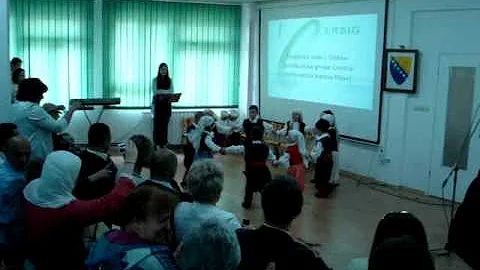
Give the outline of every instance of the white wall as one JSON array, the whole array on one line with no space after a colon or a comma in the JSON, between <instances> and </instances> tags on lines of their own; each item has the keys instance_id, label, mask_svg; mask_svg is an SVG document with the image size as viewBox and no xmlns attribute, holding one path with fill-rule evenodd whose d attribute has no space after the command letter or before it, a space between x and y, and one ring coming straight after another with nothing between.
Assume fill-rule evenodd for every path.
<instances>
[{"instance_id":1,"label":"white wall","mask_svg":"<svg viewBox=\"0 0 480 270\"><path fill-rule=\"evenodd\" d=\"M11 95L11 89L12 89L10 77L9 54L9 23L8 8L9 0L2 0L0 3L0 122L7 122L10 105Z\"/></svg>"},{"instance_id":2,"label":"white wall","mask_svg":"<svg viewBox=\"0 0 480 270\"><path fill-rule=\"evenodd\" d=\"M412 95L389 93L384 93L383 102L381 130L381 141L379 146L369 146L345 140L341 142L341 169L362 175L369 176L394 185L400 185L419 189L428 194L440 196L438 188L432 188L432 186L439 185L442 179L431 179L432 159L434 116L434 108L436 96L435 86L437 78L434 65L419 76L419 82L418 94ZM419 13L430 12L434 15L438 12L457 10L461 16L462 12L480 8L480 1L474 0L424 0L420 1L402 0L391 0L388 25L387 48L397 48L401 45L413 49L420 48L427 52L431 50L441 52L441 49L431 47L439 44L427 45L421 42L426 38L420 39L415 36L415 30L414 19ZM466 177L457 198L461 200L472 177ZM422 63L437 63L436 55L429 54L429 59L421 59L420 66L422 72ZM480 168L480 156L471 156L470 163L475 164ZM470 39L480 39L478 30L470 35ZM480 25L480 16L470 22L471 25ZM439 43L451 42L457 38L453 36ZM317 1L296 2L299 3L323 3L328 1ZM466 53L460 49L453 50L448 53ZM252 52L252 59L258 52L258 45ZM464 24L453 27L462 32ZM468 53L480 53L480 46L474 51L469 50ZM459 42L469 42L469 40L455 40ZM258 87L250 90L258 92ZM256 72L252 71L252 76L256 76ZM277 5L283 5L280 1Z\"/></svg>"}]
</instances>

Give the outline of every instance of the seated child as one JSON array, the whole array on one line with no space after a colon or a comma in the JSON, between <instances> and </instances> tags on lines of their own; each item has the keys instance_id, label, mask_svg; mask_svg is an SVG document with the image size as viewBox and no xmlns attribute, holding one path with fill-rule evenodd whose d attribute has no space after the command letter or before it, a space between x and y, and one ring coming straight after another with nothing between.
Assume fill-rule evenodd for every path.
<instances>
[{"instance_id":1,"label":"seated child","mask_svg":"<svg viewBox=\"0 0 480 270\"><path fill-rule=\"evenodd\" d=\"M109 269L113 270L134 269L154 270L158 269L163 270L174 270L178 269L175 262L171 245L174 239L172 230L170 224L171 215L177 203L176 196L154 185L142 184L133 191L127 198L121 214L122 218L122 230L112 230L106 233L96 242L91 251L85 264L87 269Z\"/></svg>"}]
</instances>

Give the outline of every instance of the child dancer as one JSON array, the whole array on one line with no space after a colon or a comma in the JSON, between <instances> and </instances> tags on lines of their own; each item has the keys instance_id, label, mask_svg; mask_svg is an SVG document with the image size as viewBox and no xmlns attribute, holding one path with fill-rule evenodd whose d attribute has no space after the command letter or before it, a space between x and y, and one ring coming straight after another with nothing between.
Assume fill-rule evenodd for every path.
<instances>
[{"instance_id":1,"label":"child dancer","mask_svg":"<svg viewBox=\"0 0 480 270\"><path fill-rule=\"evenodd\" d=\"M297 110L296 111L292 111L291 118L291 120L287 122L284 128L278 131L277 130L277 134L282 135L286 135L288 131L293 130L295 130L300 131L305 137L305 131L306 125L303 121L303 115L301 111Z\"/></svg>"},{"instance_id":2,"label":"child dancer","mask_svg":"<svg viewBox=\"0 0 480 270\"><path fill-rule=\"evenodd\" d=\"M314 178L314 183L316 184L317 192L315 196L319 198L327 198L334 186L330 182L333 164L332 152L333 146L333 141L328 133L330 126L329 122L325 119L321 119L315 124L316 128L319 133L316 137L315 146L311 154L312 158L316 161L315 173Z\"/></svg>"},{"instance_id":3,"label":"child dancer","mask_svg":"<svg viewBox=\"0 0 480 270\"><path fill-rule=\"evenodd\" d=\"M253 127L259 127L263 129L263 131L265 131L269 132L273 129L271 125L263 120L259 115L259 110L258 106L252 104L249 108L249 118L245 119L243 123L243 131L245 132L246 138L246 143L252 142L250 137Z\"/></svg>"},{"instance_id":4,"label":"child dancer","mask_svg":"<svg viewBox=\"0 0 480 270\"><path fill-rule=\"evenodd\" d=\"M191 141L195 150L195 155L194 160L205 158L213 158L214 153L218 152L223 154L230 153L235 153L235 148L229 147L223 148L214 143L213 138L213 131L215 127L215 119L209 115L203 115L200 119L196 129L192 134Z\"/></svg>"},{"instance_id":5,"label":"child dancer","mask_svg":"<svg viewBox=\"0 0 480 270\"><path fill-rule=\"evenodd\" d=\"M221 118L216 121L216 125L215 142L221 146L224 147L228 145L228 137L230 136L232 128L231 127L229 123L230 121L230 116L228 112L228 111L223 110L225 111L221 111L220 117Z\"/></svg>"},{"instance_id":6,"label":"child dancer","mask_svg":"<svg viewBox=\"0 0 480 270\"><path fill-rule=\"evenodd\" d=\"M321 119L326 119L329 123L329 127L328 134L329 134L332 141L332 155L333 165L331 177L330 182L334 184L337 184L339 179L339 167L338 146L339 136L337 131L335 117L332 111L328 110L327 110L323 112L322 111Z\"/></svg>"},{"instance_id":7,"label":"child dancer","mask_svg":"<svg viewBox=\"0 0 480 270\"><path fill-rule=\"evenodd\" d=\"M275 160L274 165L284 164L288 164L288 169L287 174L296 179L301 189L304 190L304 186L305 168L307 164L307 153L303 134L296 130L292 130L288 132L287 137L289 144L285 149L285 153L276 161Z\"/></svg>"},{"instance_id":8,"label":"child dancer","mask_svg":"<svg viewBox=\"0 0 480 270\"><path fill-rule=\"evenodd\" d=\"M230 114L230 118L229 125L231 129L231 136L230 134L229 140L232 145L240 145L242 144L241 139L241 133L243 129L243 124L241 120L239 118L239 114L238 110L231 110L229 114Z\"/></svg>"},{"instance_id":9,"label":"child dancer","mask_svg":"<svg viewBox=\"0 0 480 270\"><path fill-rule=\"evenodd\" d=\"M244 200L241 206L247 209L251 208L252 199L255 192L261 192L266 184L271 181L271 174L266 161L275 161L276 157L267 145L263 141L263 129L257 127L253 127L251 135L252 141L244 146L231 147L231 152L240 153L244 153L246 182Z\"/></svg>"},{"instance_id":10,"label":"child dancer","mask_svg":"<svg viewBox=\"0 0 480 270\"><path fill-rule=\"evenodd\" d=\"M194 121L186 128L184 135L186 139L183 147L184 153L184 161L185 173L184 175L181 183L182 187L186 185L185 183L185 179L188 172L193 162L195 155L195 149L192 143L192 137L199 121L200 119L204 114L204 112L197 112L194 117Z\"/></svg>"}]
</instances>

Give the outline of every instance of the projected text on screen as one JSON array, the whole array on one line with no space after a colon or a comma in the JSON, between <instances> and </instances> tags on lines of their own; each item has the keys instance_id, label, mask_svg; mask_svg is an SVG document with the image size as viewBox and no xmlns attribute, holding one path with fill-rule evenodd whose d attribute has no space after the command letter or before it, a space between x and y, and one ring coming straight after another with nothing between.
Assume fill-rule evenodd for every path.
<instances>
[{"instance_id":1,"label":"projected text on screen","mask_svg":"<svg viewBox=\"0 0 480 270\"><path fill-rule=\"evenodd\" d=\"M286 19L269 21L268 26L268 96L277 98L335 105L365 110L374 110L377 46L377 14L365 14L363 15L335 16L312 18Z\"/></svg>"}]
</instances>

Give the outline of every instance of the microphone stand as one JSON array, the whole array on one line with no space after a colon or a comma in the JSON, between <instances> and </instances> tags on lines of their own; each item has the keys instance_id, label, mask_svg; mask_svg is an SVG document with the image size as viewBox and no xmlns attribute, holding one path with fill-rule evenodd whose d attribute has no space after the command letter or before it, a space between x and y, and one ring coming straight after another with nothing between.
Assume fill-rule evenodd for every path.
<instances>
[{"instance_id":1,"label":"microphone stand","mask_svg":"<svg viewBox=\"0 0 480 270\"><path fill-rule=\"evenodd\" d=\"M450 228L454 218L455 210L455 203L458 178L459 165L458 164L463 154L466 150L466 145L471 139L473 135L477 130L480 123L480 119L476 119L480 108L480 102L477 106L473 120L470 124L470 128L469 133L467 133L463 141L460 149L455 160L455 162L448 175L442 184L442 191L446 187L452 175L453 175L453 186L450 209L451 207L450 215L448 234L450 234ZM440 255L450 255L451 249L450 244L448 240L448 235L447 238L447 242L444 247L444 250L448 253Z\"/></svg>"}]
</instances>

